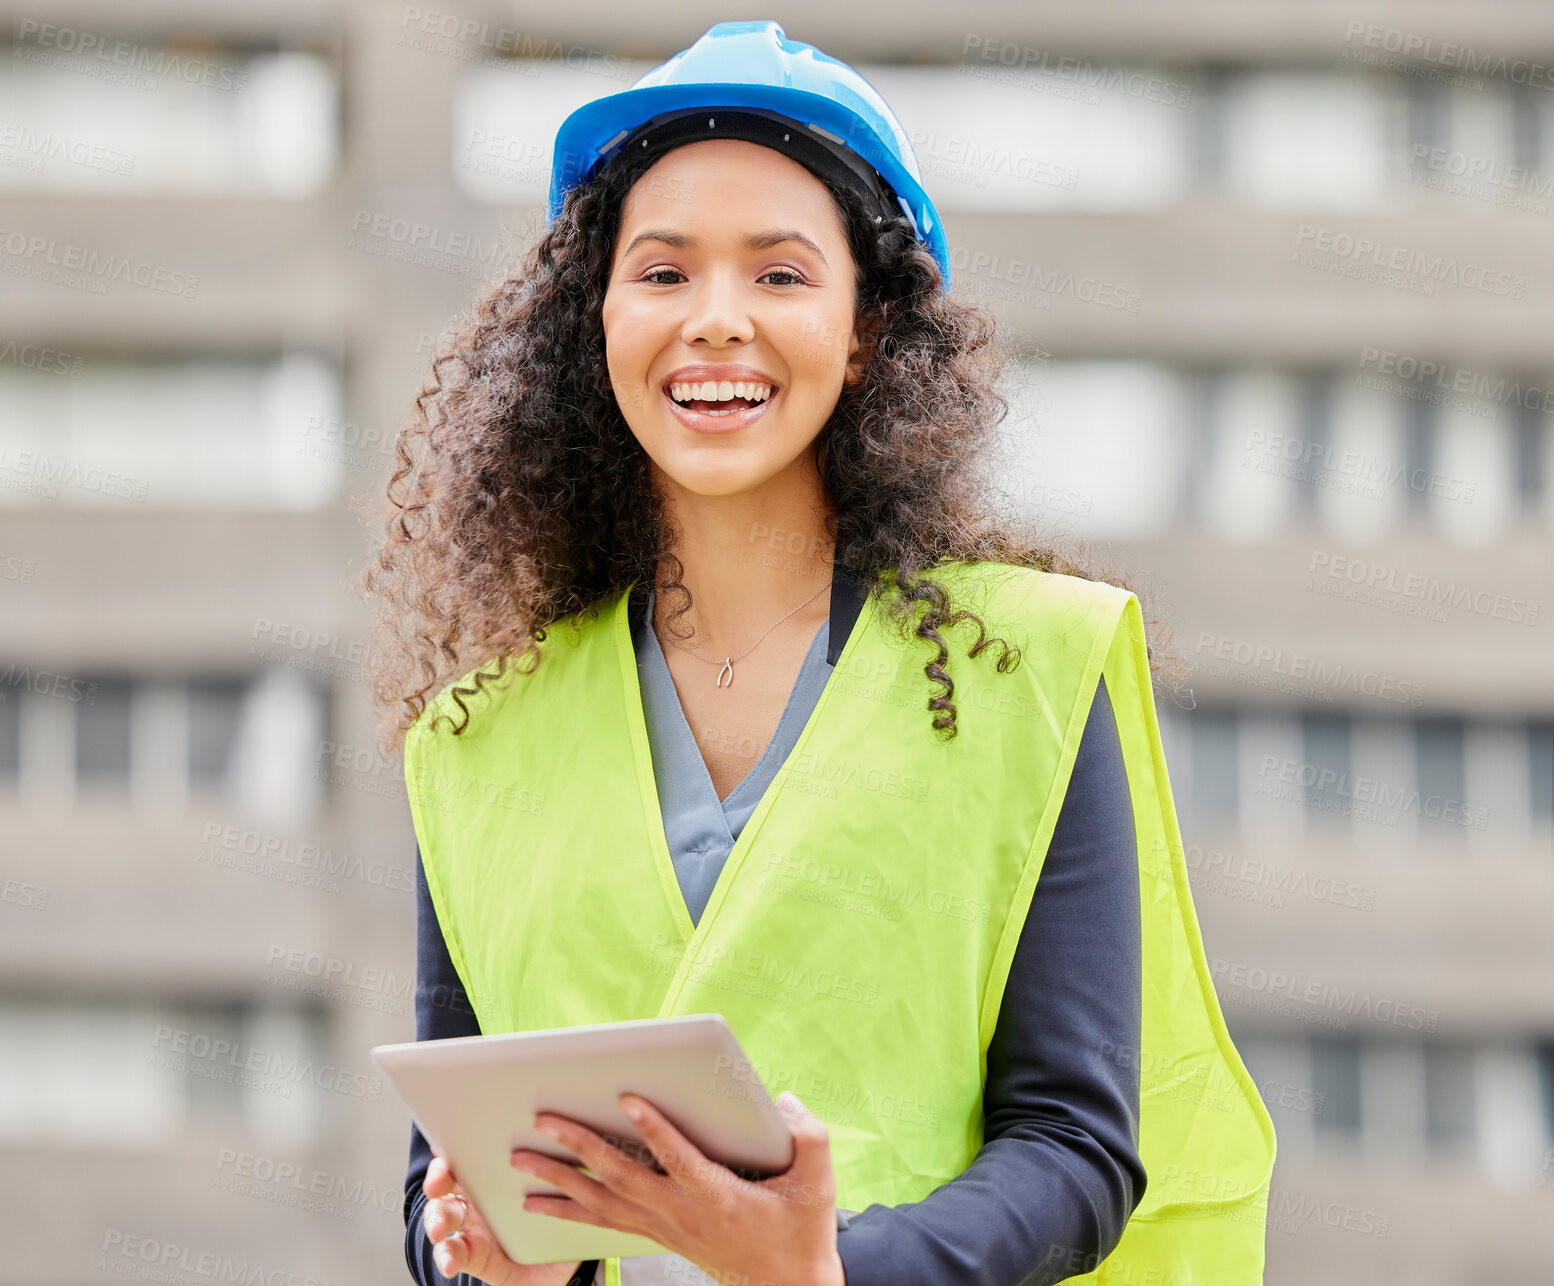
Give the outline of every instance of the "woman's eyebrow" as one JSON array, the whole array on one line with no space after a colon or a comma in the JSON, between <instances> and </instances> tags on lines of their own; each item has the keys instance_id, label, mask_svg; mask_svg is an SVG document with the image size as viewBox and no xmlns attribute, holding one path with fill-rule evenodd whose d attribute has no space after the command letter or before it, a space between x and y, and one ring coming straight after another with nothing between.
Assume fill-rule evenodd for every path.
<instances>
[{"instance_id":1,"label":"woman's eyebrow","mask_svg":"<svg viewBox=\"0 0 1554 1286\"><path fill-rule=\"evenodd\" d=\"M811 250L829 267L828 262L820 248L811 238L795 230L783 229L768 229L748 234L743 242L747 249L762 249L791 240L806 246ZM677 248L694 248L699 244L695 238L668 228L648 229L634 237L622 253L623 257L645 241L655 240Z\"/></svg>"}]
</instances>

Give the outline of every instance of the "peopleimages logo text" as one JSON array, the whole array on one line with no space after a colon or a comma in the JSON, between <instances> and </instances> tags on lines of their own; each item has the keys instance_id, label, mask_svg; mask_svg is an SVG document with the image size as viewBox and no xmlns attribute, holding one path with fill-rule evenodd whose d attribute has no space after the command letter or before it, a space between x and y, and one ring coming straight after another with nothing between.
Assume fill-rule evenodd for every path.
<instances>
[{"instance_id":1,"label":"peopleimages logo text","mask_svg":"<svg viewBox=\"0 0 1554 1286\"><path fill-rule=\"evenodd\" d=\"M1515 299L1523 299L1527 278L1490 270L1480 265L1399 245L1387 246L1373 238L1309 224L1300 224L1296 238L1297 247L1386 271L1404 273L1437 282L1446 281L1471 289Z\"/></svg>"}]
</instances>

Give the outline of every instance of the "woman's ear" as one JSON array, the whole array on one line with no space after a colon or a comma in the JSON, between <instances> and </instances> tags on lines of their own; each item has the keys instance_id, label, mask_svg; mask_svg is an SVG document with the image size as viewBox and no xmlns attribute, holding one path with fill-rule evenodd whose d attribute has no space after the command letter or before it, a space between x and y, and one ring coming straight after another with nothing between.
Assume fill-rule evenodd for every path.
<instances>
[{"instance_id":1,"label":"woman's ear","mask_svg":"<svg viewBox=\"0 0 1554 1286\"><path fill-rule=\"evenodd\" d=\"M873 358L882 326L882 320L878 315L865 318L861 316L855 324L857 345L846 366L843 379L844 385L855 385L862 380L864 369Z\"/></svg>"}]
</instances>

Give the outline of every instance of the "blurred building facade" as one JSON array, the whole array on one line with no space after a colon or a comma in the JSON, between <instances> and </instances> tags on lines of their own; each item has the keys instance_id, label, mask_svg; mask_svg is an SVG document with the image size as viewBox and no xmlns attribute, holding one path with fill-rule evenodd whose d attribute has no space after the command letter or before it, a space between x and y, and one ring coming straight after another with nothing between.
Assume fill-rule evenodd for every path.
<instances>
[{"instance_id":1,"label":"blurred building facade","mask_svg":"<svg viewBox=\"0 0 1554 1286\"><path fill-rule=\"evenodd\" d=\"M1008 385L1009 498L1129 577L1193 673L1157 696L1198 913L1226 1020L1275 1118L1280 1148L1269 1212L1267 1281L1460 1286L1544 1281L1554 1256L1554 625L1554 351L1554 17L1501 0L1462 12L1375 3L1331 19L1296 6L1045 6L1026 12L785 11L786 32L859 65L900 113L951 238L956 295L986 304L1024 353ZM542 230L551 134L576 104L618 90L728 14L682 4L631 15L591 2L543 19L529 8L193 3L8 5L0 130L0 872L0 1184L21 1238L0 1278L75 1285L158 1266L213 1278L234 1265L337 1285L400 1275L400 1196L409 1118L366 1058L371 1044L413 1038L413 847L398 762L379 756L361 671L371 643L354 589L403 419L441 331Z\"/></svg>"}]
</instances>

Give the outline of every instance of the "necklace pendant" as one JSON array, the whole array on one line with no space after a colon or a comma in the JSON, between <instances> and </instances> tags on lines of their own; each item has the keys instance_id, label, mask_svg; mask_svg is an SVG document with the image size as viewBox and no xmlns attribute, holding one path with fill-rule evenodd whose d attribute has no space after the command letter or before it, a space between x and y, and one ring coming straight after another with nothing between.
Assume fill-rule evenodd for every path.
<instances>
[{"instance_id":1,"label":"necklace pendant","mask_svg":"<svg viewBox=\"0 0 1554 1286\"><path fill-rule=\"evenodd\" d=\"M724 664L717 677L715 686L720 688L731 684L733 675L733 671L731 662L731 658L726 658ZM725 675L727 681L725 684Z\"/></svg>"}]
</instances>

